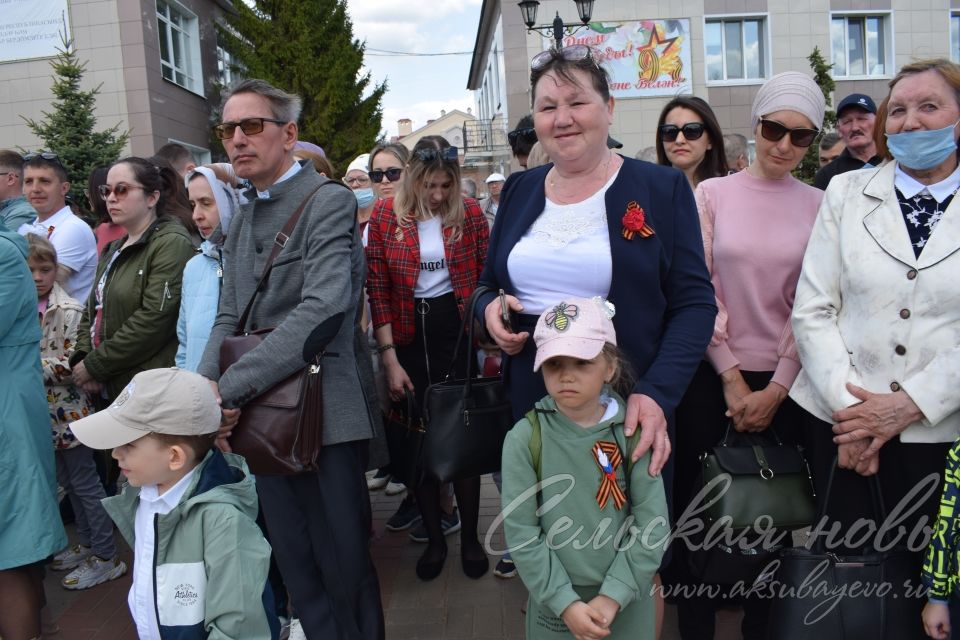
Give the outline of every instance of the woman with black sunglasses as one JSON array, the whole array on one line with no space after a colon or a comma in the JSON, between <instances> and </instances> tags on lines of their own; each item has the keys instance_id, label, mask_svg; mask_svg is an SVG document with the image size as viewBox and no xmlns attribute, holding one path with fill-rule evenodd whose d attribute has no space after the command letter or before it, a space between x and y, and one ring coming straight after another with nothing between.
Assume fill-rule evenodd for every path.
<instances>
[{"instance_id":1,"label":"woman with black sunglasses","mask_svg":"<svg viewBox=\"0 0 960 640\"><path fill-rule=\"evenodd\" d=\"M765 82L754 100L751 116L756 140L756 160L738 174L703 181L695 191L708 263L720 308L710 346L677 411L677 470L674 487L674 513L682 513L690 505L700 468L699 456L722 439L729 423L737 432L760 433L772 427L783 442L798 443L801 438L803 412L786 395L801 368L790 326L790 316L803 256L823 193L791 176L819 132L825 109L824 95L810 77L800 72L784 72ZM701 640L714 638L714 613L719 602L704 595L678 599L679 624L682 640ZM750 640L765 638L769 599L744 597L743 639ZM673 581L684 585L701 581L689 574L686 545L678 545L670 574Z\"/></svg>"},{"instance_id":2,"label":"woman with black sunglasses","mask_svg":"<svg viewBox=\"0 0 960 640\"><path fill-rule=\"evenodd\" d=\"M461 197L458 152L441 136L426 136L415 144L395 198L378 201L371 219L366 253L369 271L367 286L375 335L385 371L390 398L406 409L405 396L412 393L416 406L421 408L428 385L442 381L449 374L464 378L470 349L462 351L456 363L453 359L466 304L475 290L487 250L489 233L487 223L475 200ZM405 477L416 497L429 545L417 563L415 572L422 580L432 580L441 573L448 552L444 534L453 530L443 526L440 501L440 484L426 477L418 484ZM478 538L480 477L458 480L453 483L462 522L460 538L462 571L470 578L480 578L488 569L488 560ZM394 460L394 465L407 462Z\"/></svg>"},{"instance_id":3,"label":"woman with black sunglasses","mask_svg":"<svg viewBox=\"0 0 960 640\"><path fill-rule=\"evenodd\" d=\"M693 96L683 96L672 99L662 110L658 121L656 143L657 160L659 164L682 170L693 190L703 180L727 175L727 167L722 133L713 111L703 99Z\"/></svg>"},{"instance_id":4,"label":"woman with black sunglasses","mask_svg":"<svg viewBox=\"0 0 960 640\"><path fill-rule=\"evenodd\" d=\"M397 143L389 143L375 145L369 156L369 176L378 199L389 199L396 195L396 185L401 179L404 167L410 161L410 152L404 145Z\"/></svg>"}]
</instances>

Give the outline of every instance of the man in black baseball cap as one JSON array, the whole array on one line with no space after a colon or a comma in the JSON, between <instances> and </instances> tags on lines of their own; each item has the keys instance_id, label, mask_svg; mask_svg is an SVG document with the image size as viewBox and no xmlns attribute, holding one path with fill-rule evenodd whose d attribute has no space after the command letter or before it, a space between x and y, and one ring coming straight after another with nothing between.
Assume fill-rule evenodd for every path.
<instances>
[{"instance_id":1,"label":"man in black baseball cap","mask_svg":"<svg viewBox=\"0 0 960 640\"><path fill-rule=\"evenodd\" d=\"M841 100L837 109L837 130L846 147L837 158L819 170L814 179L814 186L825 190L831 179L836 175L850 171L879 165L882 159L876 155L877 150L873 135L877 108L873 100L865 94L853 93Z\"/></svg>"}]
</instances>

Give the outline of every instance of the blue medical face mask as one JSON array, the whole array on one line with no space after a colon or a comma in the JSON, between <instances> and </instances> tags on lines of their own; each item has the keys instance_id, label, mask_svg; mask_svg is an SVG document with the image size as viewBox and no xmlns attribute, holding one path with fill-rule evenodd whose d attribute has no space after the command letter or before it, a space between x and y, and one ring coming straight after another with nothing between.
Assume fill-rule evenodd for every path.
<instances>
[{"instance_id":1,"label":"blue medical face mask","mask_svg":"<svg viewBox=\"0 0 960 640\"><path fill-rule=\"evenodd\" d=\"M931 169L941 164L953 153L957 153L957 143L955 137L955 129L957 123L938 130L919 130L894 134L886 134L888 150L900 164L910 169L921 170Z\"/></svg>"},{"instance_id":2,"label":"blue medical face mask","mask_svg":"<svg viewBox=\"0 0 960 640\"><path fill-rule=\"evenodd\" d=\"M358 203L358 207L361 209L365 209L371 205L375 199L375 195L373 189L368 187L366 188L357 189L353 191Z\"/></svg>"}]
</instances>

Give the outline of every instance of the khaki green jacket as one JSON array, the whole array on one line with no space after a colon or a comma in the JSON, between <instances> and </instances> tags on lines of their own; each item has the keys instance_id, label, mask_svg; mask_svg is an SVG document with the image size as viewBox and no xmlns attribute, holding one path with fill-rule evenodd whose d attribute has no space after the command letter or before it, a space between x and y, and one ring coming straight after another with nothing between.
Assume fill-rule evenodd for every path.
<instances>
[{"instance_id":1,"label":"khaki green jacket","mask_svg":"<svg viewBox=\"0 0 960 640\"><path fill-rule=\"evenodd\" d=\"M103 294L103 316L99 330L101 338L100 345L94 349L91 332L96 315L97 286L114 253L126 241L126 236L106 246L99 263L93 289L86 303L79 330L77 348L70 362L72 366L81 360L92 377L105 385L108 399L114 399L136 373L146 370L174 366L177 347L176 325L179 313L182 275L185 264L195 253L189 234L180 222L168 217L157 220L138 241L122 250L107 274Z\"/></svg>"}]
</instances>

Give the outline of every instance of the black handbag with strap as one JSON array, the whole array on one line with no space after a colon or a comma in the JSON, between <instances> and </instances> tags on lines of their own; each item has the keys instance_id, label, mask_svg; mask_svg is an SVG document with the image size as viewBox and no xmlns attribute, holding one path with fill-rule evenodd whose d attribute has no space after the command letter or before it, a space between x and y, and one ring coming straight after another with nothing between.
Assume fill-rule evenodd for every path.
<instances>
[{"instance_id":1,"label":"black handbag with strap","mask_svg":"<svg viewBox=\"0 0 960 640\"><path fill-rule=\"evenodd\" d=\"M316 462L322 445L323 405L321 370L322 352L305 366L250 400L242 408L238 424L234 427L229 443L234 452L244 456L252 473L259 475L290 475L317 470ZM277 235L259 281L238 322L236 335L225 337L220 349L220 365L221 375L244 355L261 344L274 329L267 328L245 333L246 324L258 294L263 291L268 281L274 261L289 239L309 202L322 186L336 183L327 181L310 192L291 216Z\"/></svg>"},{"instance_id":2,"label":"black handbag with strap","mask_svg":"<svg viewBox=\"0 0 960 640\"><path fill-rule=\"evenodd\" d=\"M807 464L799 447L783 444L772 427L762 434L733 434L728 424L723 440L701 456L700 496L695 505L702 505L703 531L692 536L696 545L689 553L690 571L705 582L719 584L752 583L783 547L789 545L790 531L811 525L816 509L812 482Z\"/></svg>"},{"instance_id":3,"label":"black handbag with strap","mask_svg":"<svg viewBox=\"0 0 960 640\"><path fill-rule=\"evenodd\" d=\"M474 344L474 313L478 297L493 290L486 287L477 287L466 308L449 373L444 381L428 386L424 398L424 414L426 425L422 454L423 470L429 477L441 482L470 478L500 470L503 442L507 433L514 425L512 410L500 376L474 378L475 357L467 357L466 378L454 379L453 374L466 335L467 349L472 349Z\"/></svg>"},{"instance_id":4,"label":"black handbag with strap","mask_svg":"<svg viewBox=\"0 0 960 640\"><path fill-rule=\"evenodd\" d=\"M743 434L732 432L729 423L724 436L720 442L701 457L701 487L713 486L704 496L703 503L709 503L704 513L708 526L723 519L729 528L739 530L751 527L760 519L779 530L794 530L809 526L814 520L816 509L814 490L807 463L799 447L784 444L772 427L759 434Z\"/></svg>"},{"instance_id":5,"label":"black handbag with strap","mask_svg":"<svg viewBox=\"0 0 960 640\"><path fill-rule=\"evenodd\" d=\"M890 549L855 555L842 555L826 549L824 539L828 535L822 532L814 538L813 546L784 549L780 552L780 563L773 577L775 595L770 612L768 637L780 640L808 640L813 637L834 640L903 640L924 637L917 604L912 598L925 598L925 590L918 589L920 564L917 554L902 546L889 545ZM874 514L879 524L887 518L878 477L870 476L869 481ZM835 459L817 522L824 521L837 467Z\"/></svg>"}]
</instances>

